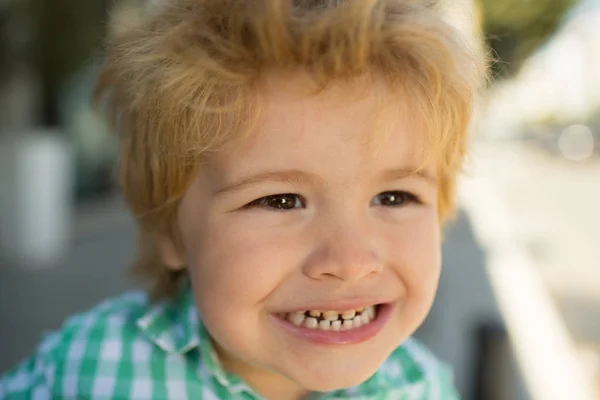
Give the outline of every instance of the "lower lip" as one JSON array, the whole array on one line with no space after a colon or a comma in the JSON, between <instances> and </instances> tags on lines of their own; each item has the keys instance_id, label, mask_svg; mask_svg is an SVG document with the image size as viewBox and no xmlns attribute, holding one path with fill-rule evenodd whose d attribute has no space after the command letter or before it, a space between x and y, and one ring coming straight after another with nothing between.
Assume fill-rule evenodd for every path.
<instances>
[{"instance_id":1,"label":"lower lip","mask_svg":"<svg viewBox=\"0 0 600 400\"><path fill-rule=\"evenodd\" d=\"M363 326L345 331L328 331L317 329L311 329L304 327L297 327L290 322L275 315L271 315L274 319L283 329L297 337L314 343L328 345L341 345L356 344L364 342L376 336L385 325L392 314L393 308L392 304L379 304L375 319Z\"/></svg>"}]
</instances>

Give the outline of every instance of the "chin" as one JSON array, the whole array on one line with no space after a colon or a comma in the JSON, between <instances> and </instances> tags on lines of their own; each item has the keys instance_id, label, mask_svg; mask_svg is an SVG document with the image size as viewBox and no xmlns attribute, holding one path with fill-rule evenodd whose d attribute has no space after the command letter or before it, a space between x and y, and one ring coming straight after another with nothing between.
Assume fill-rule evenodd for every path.
<instances>
[{"instance_id":1,"label":"chin","mask_svg":"<svg viewBox=\"0 0 600 400\"><path fill-rule=\"evenodd\" d=\"M359 365L354 368L348 368L347 365L341 368L337 368L333 367L329 369L323 368L311 371L305 370L303 374L296 381L300 386L310 391L323 392L328 392L347 388L358 385L366 381L376 372L381 363L370 363L367 365L363 364Z\"/></svg>"}]
</instances>

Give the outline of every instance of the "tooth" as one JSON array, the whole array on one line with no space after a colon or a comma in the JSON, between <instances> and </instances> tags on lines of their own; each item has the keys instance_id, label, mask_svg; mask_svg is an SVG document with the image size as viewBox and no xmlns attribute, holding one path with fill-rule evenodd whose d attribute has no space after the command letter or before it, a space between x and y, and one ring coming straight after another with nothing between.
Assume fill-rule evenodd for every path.
<instances>
[{"instance_id":1,"label":"tooth","mask_svg":"<svg viewBox=\"0 0 600 400\"><path fill-rule=\"evenodd\" d=\"M354 318L356 314L356 311L354 310L349 310L351 311L346 311L343 313L342 314L342 318L346 320L349 320Z\"/></svg>"},{"instance_id":2,"label":"tooth","mask_svg":"<svg viewBox=\"0 0 600 400\"><path fill-rule=\"evenodd\" d=\"M325 311L323 314L323 318L326 320L330 321L334 321L338 319L339 315L337 312L333 311Z\"/></svg>"},{"instance_id":3,"label":"tooth","mask_svg":"<svg viewBox=\"0 0 600 400\"><path fill-rule=\"evenodd\" d=\"M363 325L368 324L370 322L370 318L367 312L363 312L360 317Z\"/></svg>"},{"instance_id":4,"label":"tooth","mask_svg":"<svg viewBox=\"0 0 600 400\"><path fill-rule=\"evenodd\" d=\"M376 312L375 311L375 306L370 306L366 309L367 313L367 314L372 321L375 317Z\"/></svg>"},{"instance_id":5,"label":"tooth","mask_svg":"<svg viewBox=\"0 0 600 400\"><path fill-rule=\"evenodd\" d=\"M309 313L310 316L317 318L321 316L321 312L317 310L310 310Z\"/></svg>"},{"instance_id":6,"label":"tooth","mask_svg":"<svg viewBox=\"0 0 600 400\"><path fill-rule=\"evenodd\" d=\"M348 330L353 328L353 320L346 319L345 321L344 319L342 326L342 330Z\"/></svg>"},{"instance_id":7,"label":"tooth","mask_svg":"<svg viewBox=\"0 0 600 400\"><path fill-rule=\"evenodd\" d=\"M352 321L353 321L353 328L357 328L361 326L362 326L362 321L361 316L357 315Z\"/></svg>"},{"instance_id":8,"label":"tooth","mask_svg":"<svg viewBox=\"0 0 600 400\"><path fill-rule=\"evenodd\" d=\"M330 330L331 326L331 323L329 321L325 320L321 320L319 323L319 328L323 330Z\"/></svg>"},{"instance_id":9,"label":"tooth","mask_svg":"<svg viewBox=\"0 0 600 400\"><path fill-rule=\"evenodd\" d=\"M362 312L364 309L362 306L361 308L359 308L355 311L359 312Z\"/></svg>"},{"instance_id":10,"label":"tooth","mask_svg":"<svg viewBox=\"0 0 600 400\"><path fill-rule=\"evenodd\" d=\"M341 329L342 321L338 320L336 320L331 322L331 329L334 331L340 331Z\"/></svg>"},{"instance_id":11,"label":"tooth","mask_svg":"<svg viewBox=\"0 0 600 400\"><path fill-rule=\"evenodd\" d=\"M309 317L304 321L304 325L306 328L313 329L317 328L318 324L317 319L315 318Z\"/></svg>"},{"instance_id":12,"label":"tooth","mask_svg":"<svg viewBox=\"0 0 600 400\"><path fill-rule=\"evenodd\" d=\"M295 313L290 313L288 316L288 320L293 324L296 326L301 326L304 321L305 317L304 313L294 312Z\"/></svg>"}]
</instances>

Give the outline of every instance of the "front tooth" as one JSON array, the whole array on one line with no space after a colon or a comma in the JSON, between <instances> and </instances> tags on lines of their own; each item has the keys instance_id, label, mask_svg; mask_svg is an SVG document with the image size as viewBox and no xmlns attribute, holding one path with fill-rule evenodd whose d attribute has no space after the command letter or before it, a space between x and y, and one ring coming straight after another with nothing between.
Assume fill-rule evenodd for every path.
<instances>
[{"instance_id":1,"label":"front tooth","mask_svg":"<svg viewBox=\"0 0 600 400\"><path fill-rule=\"evenodd\" d=\"M334 321L338 319L339 315L338 312L332 311L325 311L323 314L323 318L326 320L330 321Z\"/></svg>"},{"instance_id":2,"label":"front tooth","mask_svg":"<svg viewBox=\"0 0 600 400\"><path fill-rule=\"evenodd\" d=\"M346 311L343 313L342 314L342 318L345 320L349 320L354 318L356 314L356 311L354 310L349 310L351 311Z\"/></svg>"},{"instance_id":3,"label":"front tooth","mask_svg":"<svg viewBox=\"0 0 600 400\"><path fill-rule=\"evenodd\" d=\"M370 318L367 312L366 311L362 313L361 313L360 317L363 325L368 324L370 322Z\"/></svg>"},{"instance_id":4,"label":"front tooth","mask_svg":"<svg viewBox=\"0 0 600 400\"><path fill-rule=\"evenodd\" d=\"M288 316L288 320L293 324L296 326L301 326L304 321L305 317L304 313L298 312L293 312L295 313L290 313Z\"/></svg>"},{"instance_id":5,"label":"front tooth","mask_svg":"<svg viewBox=\"0 0 600 400\"><path fill-rule=\"evenodd\" d=\"M309 317L308 316L304 322L304 325L306 328L313 329L317 328L318 324L318 322L316 318Z\"/></svg>"},{"instance_id":6,"label":"front tooth","mask_svg":"<svg viewBox=\"0 0 600 400\"><path fill-rule=\"evenodd\" d=\"M346 319L348 320L344 320L342 324L342 329L340 330L348 330L353 328L353 320Z\"/></svg>"},{"instance_id":7,"label":"front tooth","mask_svg":"<svg viewBox=\"0 0 600 400\"><path fill-rule=\"evenodd\" d=\"M331 322L331 329L334 331L339 331L341 330L342 322L343 321L337 320Z\"/></svg>"},{"instance_id":8,"label":"front tooth","mask_svg":"<svg viewBox=\"0 0 600 400\"><path fill-rule=\"evenodd\" d=\"M321 320L319 323L319 328L323 330L330 330L331 326L331 323L329 321L325 320Z\"/></svg>"},{"instance_id":9,"label":"front tooth","mask_svg":"<svg viewBox=\"0 0 600 400\"><path fill-rule=\"evenodd\" d=\"M321 316L321 312L317 310L310 310L309 313L310 316L317 318Z\"/></svg>"},{"instance_id":10,"label":"front tooth","mask_svg":"<svg viewBox=\"0 0 600 400\"><path fill-rule=\"evenodd\" d=\"M362 319L360 315L358 315L352 320L353 322L353 328L358 328L358 327L362 326Z\"/></svg>"}]
</instances>

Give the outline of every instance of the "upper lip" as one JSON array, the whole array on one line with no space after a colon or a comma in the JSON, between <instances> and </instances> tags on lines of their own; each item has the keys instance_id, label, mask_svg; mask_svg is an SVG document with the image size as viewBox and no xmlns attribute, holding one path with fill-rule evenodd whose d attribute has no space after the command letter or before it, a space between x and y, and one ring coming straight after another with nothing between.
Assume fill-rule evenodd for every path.
<instances>
[{"instance_id":1,"label":"upper lip","mask_svg":"<svg viewBox=\"0 0 600 400\"><path fill-rule=\"evenodd\" d=\"M344 312L381 304L391 303L393 301L387 300L373 300L349 299L351 300L327 301L329 302L316 303L309 305L300 306L278 311L278 313L287 313L307 311L311 310L326 311Z\"/></svg>"}]
</instances>

